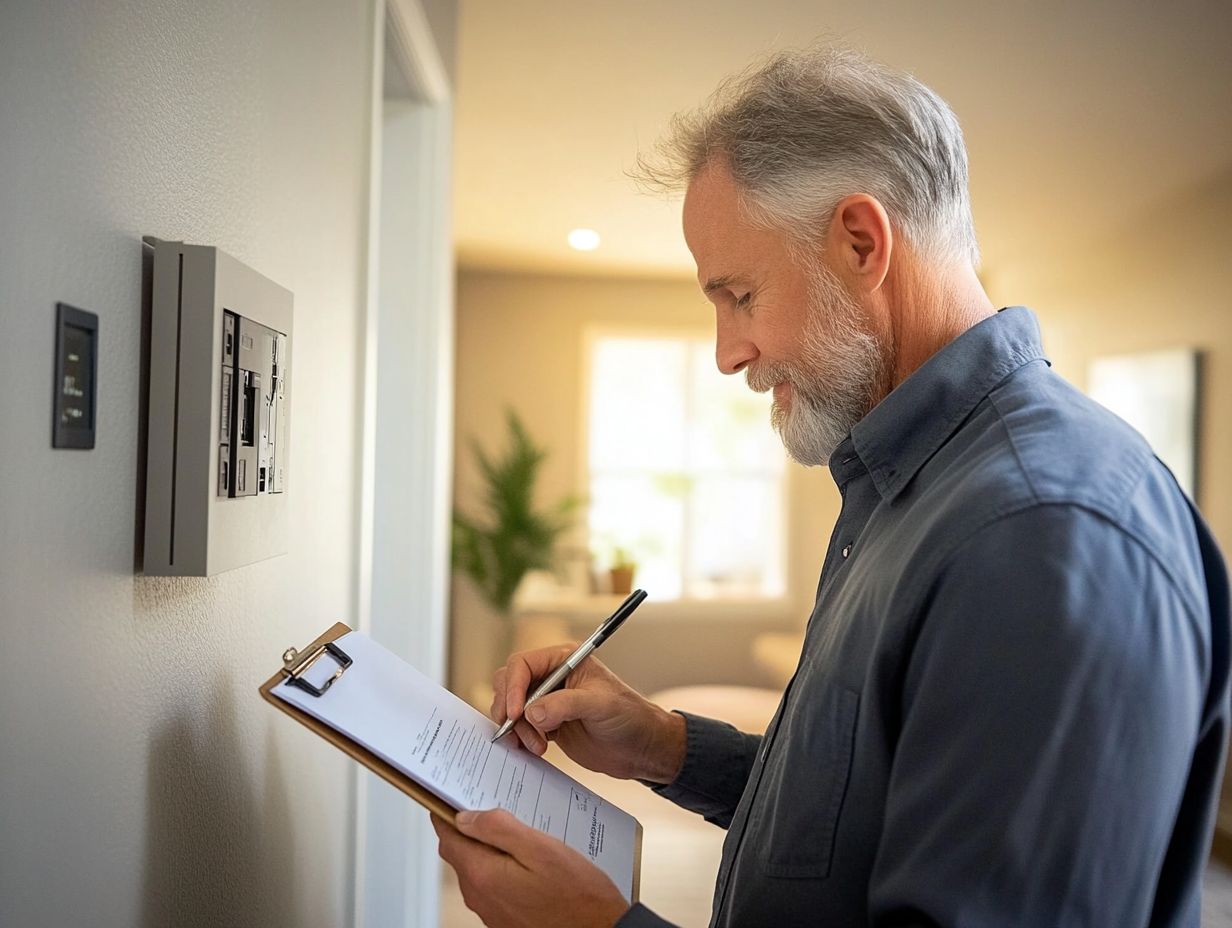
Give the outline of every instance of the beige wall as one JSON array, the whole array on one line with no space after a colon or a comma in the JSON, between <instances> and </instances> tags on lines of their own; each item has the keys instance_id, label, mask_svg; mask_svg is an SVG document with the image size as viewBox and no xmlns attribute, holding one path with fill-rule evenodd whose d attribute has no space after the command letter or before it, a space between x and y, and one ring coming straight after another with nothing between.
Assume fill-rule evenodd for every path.
<instances>
[{"instance_id":1,"label":"beige wall","mask_svg":"<svg viewBox=\"0 0 1232 928\"><path fill-rule=\"evenodd\" d=\"M587 327L627 327L643 332L651 328L690 329L712 337L713 312L693 281L535 276L464 271L458 281L455 499L465 508L480 488L468 444L472 436L491 449L505 442L504 408L509 405L518 412L537 441L550 449L541 480L540 503L550 503L569 493L582 494L583 346ZM645 692L680 683L719 681L762 685L768 679L752 665L749 652L753 638L766 630L801 628L810 610L822 557L840 501L827 471L790 465L789 474L789 603L779 610L750 612L713 609L671 614L651 601L639 610L638 621L604 646L604 660ZM498 658L494 643L500 640L495 620L464 578L455 579L452 613L451 682L455 690L469 697L474 684L487 679ZM636 434L637 422L629 422L630 435ZM583 623L574 632L589 632Z\"/></svg>"}]
</instances>

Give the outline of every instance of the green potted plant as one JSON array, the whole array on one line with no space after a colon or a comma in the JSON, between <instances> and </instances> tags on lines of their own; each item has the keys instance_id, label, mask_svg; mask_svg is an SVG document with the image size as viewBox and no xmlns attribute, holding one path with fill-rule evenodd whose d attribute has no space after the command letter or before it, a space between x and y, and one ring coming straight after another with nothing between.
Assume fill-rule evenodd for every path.
<instances>
[{"instance_id":1,"label":"green potted plant","mask_svg":"<svg viewBox=\"0 0 1232 928\"><path fill-rule=\"evenodd\" d=\"M500 614L510 616L514 594L528 571L554 569L557 542L572 524L572 516L579 502L574 496L565 497L548 509L537 509L533 500L536 481L547 450L536 445L516 413L507 408L508 445L496 458L483 450L475 439L471 441L472 454L484 481L481 514L474 518L454 508L452 558L454 567L470 579L487 602ZM506 623L506 636L511 637L511 622Z\"/></svg>"},{"instance_id":2,"label":"green potted plant","mask_svg":"<svg viewBox=\"0 0 1232 928\"><path fill-rule=\"evenodd\" d=\"M636 568L636 564L627 550L621 547L615 547L609 569L609 576L612 595L627 595L632 591L633 579Z\"/></svg>"}]
</instances>

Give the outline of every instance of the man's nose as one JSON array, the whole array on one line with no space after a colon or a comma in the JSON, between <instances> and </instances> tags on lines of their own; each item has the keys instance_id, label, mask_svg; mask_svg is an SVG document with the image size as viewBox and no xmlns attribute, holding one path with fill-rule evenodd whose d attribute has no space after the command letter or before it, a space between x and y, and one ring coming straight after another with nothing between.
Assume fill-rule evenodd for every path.
<instances>
[{"instance_id":1,"label":"man's nose","mask_svg":"<svg viewBox=\"0 0 1232 928\"><path fill-rule=\"evenodd\" d=\"M716 312L716 362L719 369L723 374L736 374L758 357L758 351L746 331L747 320L737 317L735 313L719 308Z\"/></svg>"}]
</instances>

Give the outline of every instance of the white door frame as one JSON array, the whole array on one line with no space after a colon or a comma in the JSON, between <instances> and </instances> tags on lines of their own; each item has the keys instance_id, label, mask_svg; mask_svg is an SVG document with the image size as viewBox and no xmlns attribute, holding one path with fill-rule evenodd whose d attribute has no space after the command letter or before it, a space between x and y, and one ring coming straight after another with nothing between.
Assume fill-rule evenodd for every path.
<instances>
[{"instance_id":1,"label":"white door frame","mask_svg":"<svg viewBox=\"0 0 1232 928\"><path fill-rule=\"evenodd\" d=\"M366 319L364 339L360 497L356 573L357 626L438 682L445 682L453 430L453 269L450 190L453 104L449 77L420 0L374 0ZM355 787L355 854L354 925L358 928L435 928L439 923L440 865L428 817L417 805L366 771L357 768ZM386 96L386 69L396 69L398 97Z\"/></svg>"}]
</instances>

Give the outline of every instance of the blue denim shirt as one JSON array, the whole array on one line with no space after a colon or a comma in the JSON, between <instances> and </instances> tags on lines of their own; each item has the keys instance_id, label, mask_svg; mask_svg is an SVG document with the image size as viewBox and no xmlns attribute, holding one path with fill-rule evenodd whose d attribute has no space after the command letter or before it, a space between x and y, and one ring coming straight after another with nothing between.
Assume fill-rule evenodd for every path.
<instances>
[{"instance_id":1,"label":"blue denim shirt","mask_svg":"<svg viewBox=\"0 0 1232 928\"><path fill-rule=\"evenodd\" d=\"M1137 433L1050 371L1032 313L1016 306L983 321L941 350L857 424L829 462L844 502L828 549L800 663L765 736L748 735L713 720L687 716L687 757L676 781L658 791L728 830L715 890L712 926L788 926L1198 926L1201 878L1213 828L1228 728L1229 614L1227 576L1212 537L1169 473ZM667 924L640 904L620 921L621 928Z\"/></svg>"}]
</instances>

